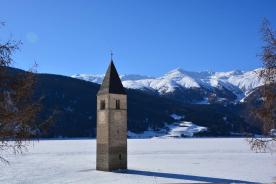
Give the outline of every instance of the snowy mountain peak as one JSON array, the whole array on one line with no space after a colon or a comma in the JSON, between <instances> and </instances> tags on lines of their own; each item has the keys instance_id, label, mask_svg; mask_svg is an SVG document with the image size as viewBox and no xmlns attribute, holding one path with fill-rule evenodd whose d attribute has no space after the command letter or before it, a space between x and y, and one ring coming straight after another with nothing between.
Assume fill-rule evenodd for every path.
<instances>
[{"instance_id":1,"label":"snowy mountain peak","mask_svg":"<svg viewBox=\"0 0 276 184\"><path fill-rule=\"evenodd\" d=\"M178 74L184 74L185 73L183 69L179 68L175 68L177 69L174 69L166 73L165 75Z\"/></svg>"},{"instance_id":2,"label":"snowy mountain peak","mask_svg":"<svg viewBox=\"0 0 276 184\"><path fill-rule=\"evenodd\" d=\"M98 84L102 83L102 81L104 77L104 75L100 75L84 74L75 74L77 75L72 75L71 77L84 80L89 81L94 83L98 83Z\"/></svg>"},{"instance_id":3,"label":"snowy mountain peak","mask_svg":"<svg viewBox=\"0 0 276 184\"><path fill-rule=\"evenodd\" d=\"M244 73L240 70L232 70L234 71L222 72L215 72L213 76L213 77L220 78L226 78L237 75L241 75Z\"/></svg>"},{"instance_id":4,"label":"snowy mountain peak","mask_svg":"<svg viewBox=\"0 0 276 184\"><path fill-rule=\"evenodd\" d=\"M87 74L74 74L76 75L72 75L71 77L83 80L89 81L95 83L101 84L104 77L104 74L99 75ZM120 77L122 81L133 80L137 80L150 79L154 79L154 77L147 76L143 75L131 74L127 74L129 75L120 75Z\"/></svg>"},{"instance_id":5,"label":"snowy mountain peak","mask_svg":"<svg viewBox=\"0 0 276 184\"><path fill-rule=\"evenodd\" d=\"M176 68L157 78L143 75L132 74L130 75L121 75L120 77L125 88L155 91L161 94L171 93L178 89L190 89L199 88L203 89L207 92L219 90L226 90L230 91L238 97L236 98L242 98L255 88L262 85L263 82L258 76L261 69L257 69L247 72L236 70L225 72L208 72L210 71L196 72L185 71L180 68ZM89 81L100 84L102 82L104 75L77 74L72 76L72 77Z\"/></svg>"},{"instance_id":6,"label":"snowy mountain peak","mask_svg":"<svg viewBox=\"0 0 276 184\"><path fill-rule=\"evenodd\" d=\"M154 79L154 77L143 75L131 74L127 74L129 75L121 75L120 77L122 81L131 80L135 80L150 79Z\"/></svg>"}]
</instances>

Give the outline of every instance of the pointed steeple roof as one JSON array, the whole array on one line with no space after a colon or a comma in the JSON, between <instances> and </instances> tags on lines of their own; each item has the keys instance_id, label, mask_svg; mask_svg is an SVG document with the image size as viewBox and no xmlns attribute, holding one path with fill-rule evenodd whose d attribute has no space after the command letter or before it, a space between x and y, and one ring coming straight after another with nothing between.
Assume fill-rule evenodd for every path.
<instances>
[{"instance_id":1,"label":"pointed steeple roof","mask_svg":"<svg viewBox=\"0 0 276 184\"><path fill-rule=\"evenodd\" d=\"M125 90L122 84L119 76L115 67L112 58L111 61L106 73L104 79L100 88L97 94L97 95L108 94L108 93L115 94L126 94Z\"/></svg>"}]
</instances>

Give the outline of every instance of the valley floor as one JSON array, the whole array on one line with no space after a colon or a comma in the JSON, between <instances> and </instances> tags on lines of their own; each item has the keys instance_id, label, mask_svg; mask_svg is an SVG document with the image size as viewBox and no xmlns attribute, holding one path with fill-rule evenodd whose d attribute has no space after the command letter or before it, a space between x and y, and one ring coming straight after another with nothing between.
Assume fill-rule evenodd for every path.
<instances>
[{"instance_id":1,"label":"valley floor","mask_svg":"<svg viewBox=\"0 0 276 184\"><path fill-rule=\"evenodd\" d=\"M96 151L96 141L92 139L90 140L45 140L35 143L29 148L29 152L22 155L8 157L11 162L10 165L0 165L0 184L69 184L73 183L82 184L93 184L110 183L131 184L142 183L140 184L173 183L199 183L203 182L220 183L271 183L276 181L276 155L268 153L257 153L251 152L247 143L244 138L198 138L176 139L165 139L156 138L152 139L128 139L128 146L129 155L128 160L128 171L123 173L107 172L95 171Z\"/></svg>"}]
</instances>

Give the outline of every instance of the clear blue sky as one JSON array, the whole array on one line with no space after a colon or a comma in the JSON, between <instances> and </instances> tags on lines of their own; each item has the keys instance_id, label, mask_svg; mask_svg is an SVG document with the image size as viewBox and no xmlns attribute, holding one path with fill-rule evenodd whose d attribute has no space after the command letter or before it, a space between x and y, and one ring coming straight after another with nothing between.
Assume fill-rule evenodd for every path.
<instances>
[{"instance_id":1,"label":"clear blue sky","mask_svg":"<svg viewBox=\"0 0 276 184\"><path fill-rule=\"evenodd\" d=\"M11 33L14 39L23 41L21 51L15 54L15 66L26 70L35 60L39 65L38 72L68 75L79 73L86 73L101 74L105 72L110 59L109 53L111 48L115 54L114 58L118 71L122 74L129 74L133 73L157 76L177 67L192 71L210 70L215 71L224 71L237 69L248 70L260 67L260 60L255 56L259 53L262 44L260 30L261 21L265 17L270 20L274 28L276 27L276 0L270 0L42 0L0 0L0 20L5 21L7 25L0 32L2 41Z\"/></svg>"}]
</instances>

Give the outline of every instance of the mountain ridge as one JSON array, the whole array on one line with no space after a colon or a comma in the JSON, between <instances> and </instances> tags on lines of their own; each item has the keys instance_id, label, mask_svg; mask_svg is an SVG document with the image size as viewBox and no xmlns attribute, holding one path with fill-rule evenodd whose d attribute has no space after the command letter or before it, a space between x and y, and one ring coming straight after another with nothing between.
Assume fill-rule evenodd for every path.
<instances>
[{"instance_id":1,"label":"mountain ridge","mask_svg":"<svg viewBox=\"0 0 276 184\"><path fill-rule=\"evenodd\" d=\"M226 72L212 72L206 71L198 72L186 71L180 68L175 69L170 71L159 77L152 77L144 75L133 74L120 76L123 84L125 88L142 90L159 94L159 95L170 96L175 94L189 91L189 93L197 93L201 91L197 103L204 100L208 99L209 101L212 96L216 98L215 102L224 101L233 102L235 103L240 101L246 97L253 90L263 84L263 82L258 76L261 68L249 71L234 70ZM102 75L79 74L71 76L71 77L80 79L100 84L104 76Z\"/></svg>"},{"instance_id":2,"label":"mountain ridge","mask_svg":"<svg viewBox=\"0 0 276 184\"><path fill-rule=\"evenodd\" d=\"M134 133L139 134L145 131L152 130L158 132L162 131L175 122L177 117L182 117L183 121L192 122L199 126L208 128L208 131L204 132L196 136L232 136L232 133L242 134L245 132L254 132L259 130L250 124L251 121L246 122L243 116L243 111L246 110L241 104L231 104L227 105L214 103L207 106L203 103L198 103L190 104L184 103L188 100L200 99L203 92L201 89L193 89L178 91L170 96L164 96L153 94L140 90L126 89L128 96L128 130ZM101 85L95 83L77 79L67 76L48 74L42 74L36 73L36 84L33 98L40 101L42 109L37 118L37 123L44 122L55 112L54 122L50 124L48 128L40 133L40 137L51 138L56 137L95 137L96 133L96 95ZM7 72L14 75L25 71L12 68L8 68ZM252 101L259 98L252 94Z\"/></svg>"}]
</instances>

